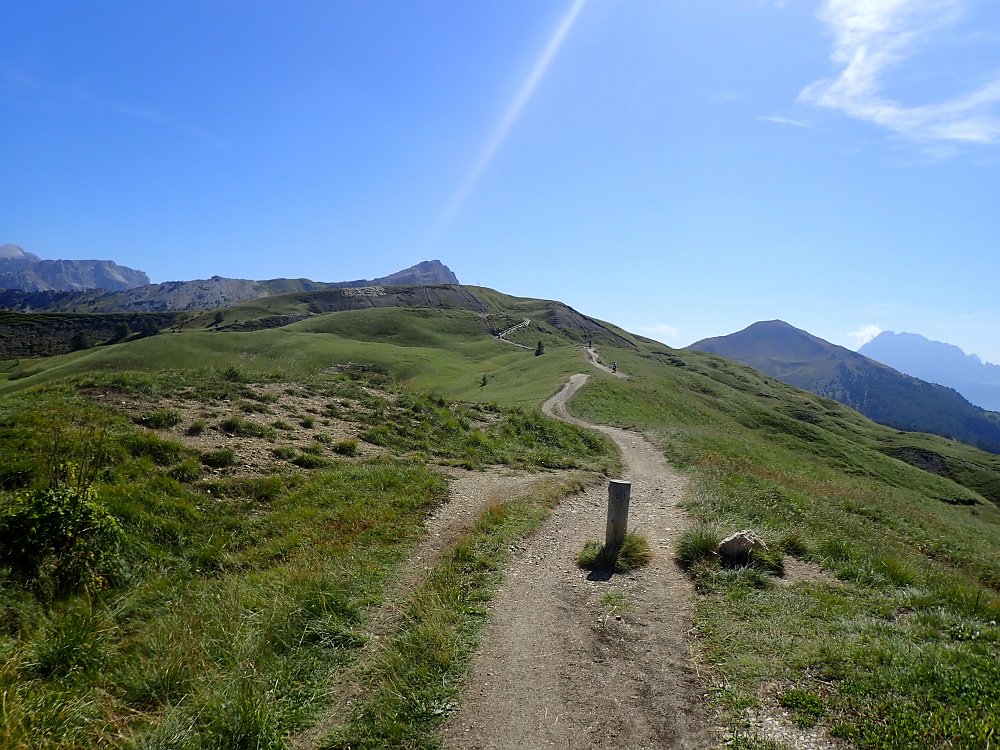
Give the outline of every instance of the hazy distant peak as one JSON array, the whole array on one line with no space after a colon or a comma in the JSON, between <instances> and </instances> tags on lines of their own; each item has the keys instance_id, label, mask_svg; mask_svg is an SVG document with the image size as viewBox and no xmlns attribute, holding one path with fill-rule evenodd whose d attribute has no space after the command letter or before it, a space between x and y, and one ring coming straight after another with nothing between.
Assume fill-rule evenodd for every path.
<instances>
[{"instance_id":1,"label":"hazy distant peak","mask_svg":"<svg viewBox=\"0 0 1000 750\"><path fill-rule=\"evenodd\" d=\"M859 353L920 379L954 388L970 401L985 409L1000 410L1000 366L983 361L975 354L967 354L958 346L928 339L920 334L884 332L859 349Z\"/></svg>"},{"instance_id":2,"label":"hazy distant peak","mask_svg":"<svg viewBox=\"0 0 1000 750\"><path fill-rule=\"evenodd\" d=\"M22 260L34 263L40 261L39 257L31 253L26 252L20 247L11 243L0 245L0 260Z\"/></svg>"},{"instance_id":3,"label":"hazy distant peak","mask_svg":"<svg viewBox=\"0 0 1000 750\"><path fill-rule=\"evenodd\" d=\"M31 292L46 291L77 291L91 289L100 289L115 291L148 284L149 280L145 273L118 264L109 260L43 260L16 245L10 243L0 246L0 288L20 290Z\"/></svg>"}]
</instances>

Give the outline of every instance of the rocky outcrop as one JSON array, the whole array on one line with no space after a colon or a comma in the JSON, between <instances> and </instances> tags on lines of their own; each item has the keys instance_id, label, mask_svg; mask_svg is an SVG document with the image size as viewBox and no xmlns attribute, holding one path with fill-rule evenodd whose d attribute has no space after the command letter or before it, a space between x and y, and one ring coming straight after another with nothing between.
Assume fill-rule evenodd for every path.
<instances>
[{"instance_id":1,"label":"rocky outcrop","mask_svg":"<svg viewBox=\"0 0 1000 750\"><path fill-rule=\"evenodd\" d=\"M752 553L756 549L768 549L763 539L754 531L750 529L744 529L729 536L720 542L717 552L727 564L740 566L748 564Z\"/></svg>"},{"instance_id":2,"label":"rocky outcrop","mask_svg":"<svg viewBox=\"0 0 1000 750\"><path fill-rule=\"evenodd\" d=\"M436 260L423 261L411 267L377 279L341 282L330 285L338 287L368 287L372 286L451 285L456 285L460 283L457 277L446 265Z\"/></svg>"}]
</instances>

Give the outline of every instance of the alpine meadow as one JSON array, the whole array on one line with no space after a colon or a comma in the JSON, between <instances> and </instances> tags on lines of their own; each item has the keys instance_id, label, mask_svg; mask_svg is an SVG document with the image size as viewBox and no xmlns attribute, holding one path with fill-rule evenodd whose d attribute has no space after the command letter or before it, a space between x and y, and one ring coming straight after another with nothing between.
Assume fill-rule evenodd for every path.
<instances>
[{"instance_id":1,"label":"alpine meadow","mask_svg":"<svg viewBox=\"0 0 1000 750\"><path fill-rule=\"evenodd\" d=\"M852 410L715 355L670 349L550 301L512 297L479 286L429 288L425 305L413 304L419 288L382 288L395 305L324 312L324 297L341 291L295 292L217 310L177 313L156 333L137 331L72 352L4 360L0 402L3 667L0 745L13 748L281 748L438 747L451 736L447 723L462 713L478 652L488 646L496 597L525 583L509 574L566 504L624 471L615 442L606 434L544 415L538 408L577 372L591 375L565 404L574 422L607 425L645 436L683 481L681 528L639 528L660 564L683 581L690 625L681 653L646 653L645 660L675 659L693 675L688 697L703 715L705 746L898 748L991 746L1000 716L1000 565L1000 458L953 440L881 427ZM629 626L653 627L637 598L652 567L575 577L594 594L568 615L612 651L639 637ZM753 529L763 542L743 565L726 564L717 543L739 529ZM16 313L94 331L104 313ZM459 488L477 486L480 502L463 508ZM571 662L583 676L600 669L602 659ZM598 503L590 520L600 533L604 510ZM654 697L645 711L677 710ZM632 514L655 499L636 494Z\"/></svg>"}]
</instances>

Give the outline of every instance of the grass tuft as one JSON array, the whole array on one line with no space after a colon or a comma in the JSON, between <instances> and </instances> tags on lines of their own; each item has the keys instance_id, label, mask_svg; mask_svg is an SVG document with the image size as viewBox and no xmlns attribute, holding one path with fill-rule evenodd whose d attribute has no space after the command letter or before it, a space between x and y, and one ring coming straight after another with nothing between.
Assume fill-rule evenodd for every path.
<instances>
[{"instance_id":1,"label":"grass tuft","mask_svg":"<svg viewBox=\"0 0 1000 750\"><path fill-rule=\"evenodd\" d=\"M649 563L652 558L652 553L647 539L639 534L630 532L625 535L621 548L616 549L609 549L604 545L594 541L587 542L577 557L577 564L584 569L610 571L617 573L627 573L643 567Z\"/></svg>"},{"instance_id":2,"label":"grass tuft","mask_svg":"<svg viewBox=\"0 0 1000 750\"><path fill-rule=\"evenodd\" d=\"M676 561L681 568L689 570L699 563L718 560L718 547L722 539L721 534L715 529L705 525L698 525L684 530L678 540L674 555Z\"/></svg>"},{"instance_id":3,"label":"grass tuft","mask_svg":"<svg viewBox=\"0 0 1000 750\"><path fill-rule=\"evenodd\" d=\"M335 453L349 457L357 456L359 452L358 443L358 439L345 439L334 443L331 447Z\"/></svg>"}]
</instances>

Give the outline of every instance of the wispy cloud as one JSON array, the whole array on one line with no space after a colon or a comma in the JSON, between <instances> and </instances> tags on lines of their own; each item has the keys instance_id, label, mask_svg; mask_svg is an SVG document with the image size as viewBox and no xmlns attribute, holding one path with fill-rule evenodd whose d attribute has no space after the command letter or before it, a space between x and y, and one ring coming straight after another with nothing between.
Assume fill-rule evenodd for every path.
<instances>
[{"instance_id":1,"label":"wispy cloud","mask_svg":"<svg viewBox=\"0 0 1000 750\"><path fill-rule=\"evenodd\" d=\"M19 70L7 68L2 68L0 71L0 76L10 82L26 88L37 88L38 84L34 78L28 74Z\"/></svg>"},{"instance_id":2,"label":"wispy cloud","mask_svg":"<svg viewBox=\"0 0 1000 750\"><path fill-rule=\"evenodd\" d=\"M214 146L221 147L226 144L221 138L197 126L171 119L154 109L115 102L104 102L104 106L119 114L130 118L149 122L180 131Z\"/></svg>"},{"instance_id":3,"label":"wispy cloud","mask_svg":"<svg viewBox=\"0 0 1000 750\"><path fill-rule=\"evenodd\" d=\"M647 335L658 340L666 339L677 340L681 334L679 327L664 323L651 324L653 325L636 326L632 329L639 333Z\"/></svg>"},{"instance_id":4,"label":"wispy cloud","mask_svg":"<svg viewBox=\"0 0 1000 750\"><path fill-rule=\"evenodd\" d=\"M865 324L860 326L857 330L846 334L846 336L852 343L855 349L859 348L870 341L883 332L881 328L873 324Z\"/></svg>"},{"instance_id":5,"label":"wispy cloud","mask_svg":"<svg viewBox=\"0 0 1000 750\"><path fill-rule=\"evenodd\" d=\"M826 0L820 13L820 19L832 29L835 41L831 59L839 69L837 77L814 82L802 91L799 98L803 102L842 112L850 117L870 122L915 140L989 144L1000 142L1000 75L971 90L932 104L911 105L892 99L885 91L887 74L915 56L934 36L955 23L965 11L965 0Z\"/></svg>"},{"instance_id":6,"label":"wispy cloud","mask_svg":"<svg viewBox=\"0 0 1000 750\"><path fill-rule=\"evenodd\" d=\"M756 120L787 126L799 128L806 128L811 127L811 124L807 121L779 116L758 116Z\"/></svg>"},{"instance_id":7,"label":"wispy cloud","mask_svg":"<svg viewBox=\"0 0 1000 750\"><path fill-rule=\"evenodd\" d=\"M217 147L225 147L225 141L214 134L196 125L172 118L152 108L108 100L93 95L86 89L78 85L67 87L54 86L41 82L29 74L19 70L0 68L0 78L16 84L26 90L31 90L36 99L43 102L49 102L57 106L88 107L108 112L131 119L151 123L166 129L182 132L191 137L205 142Z\"/></svg>"}]
</instances>

